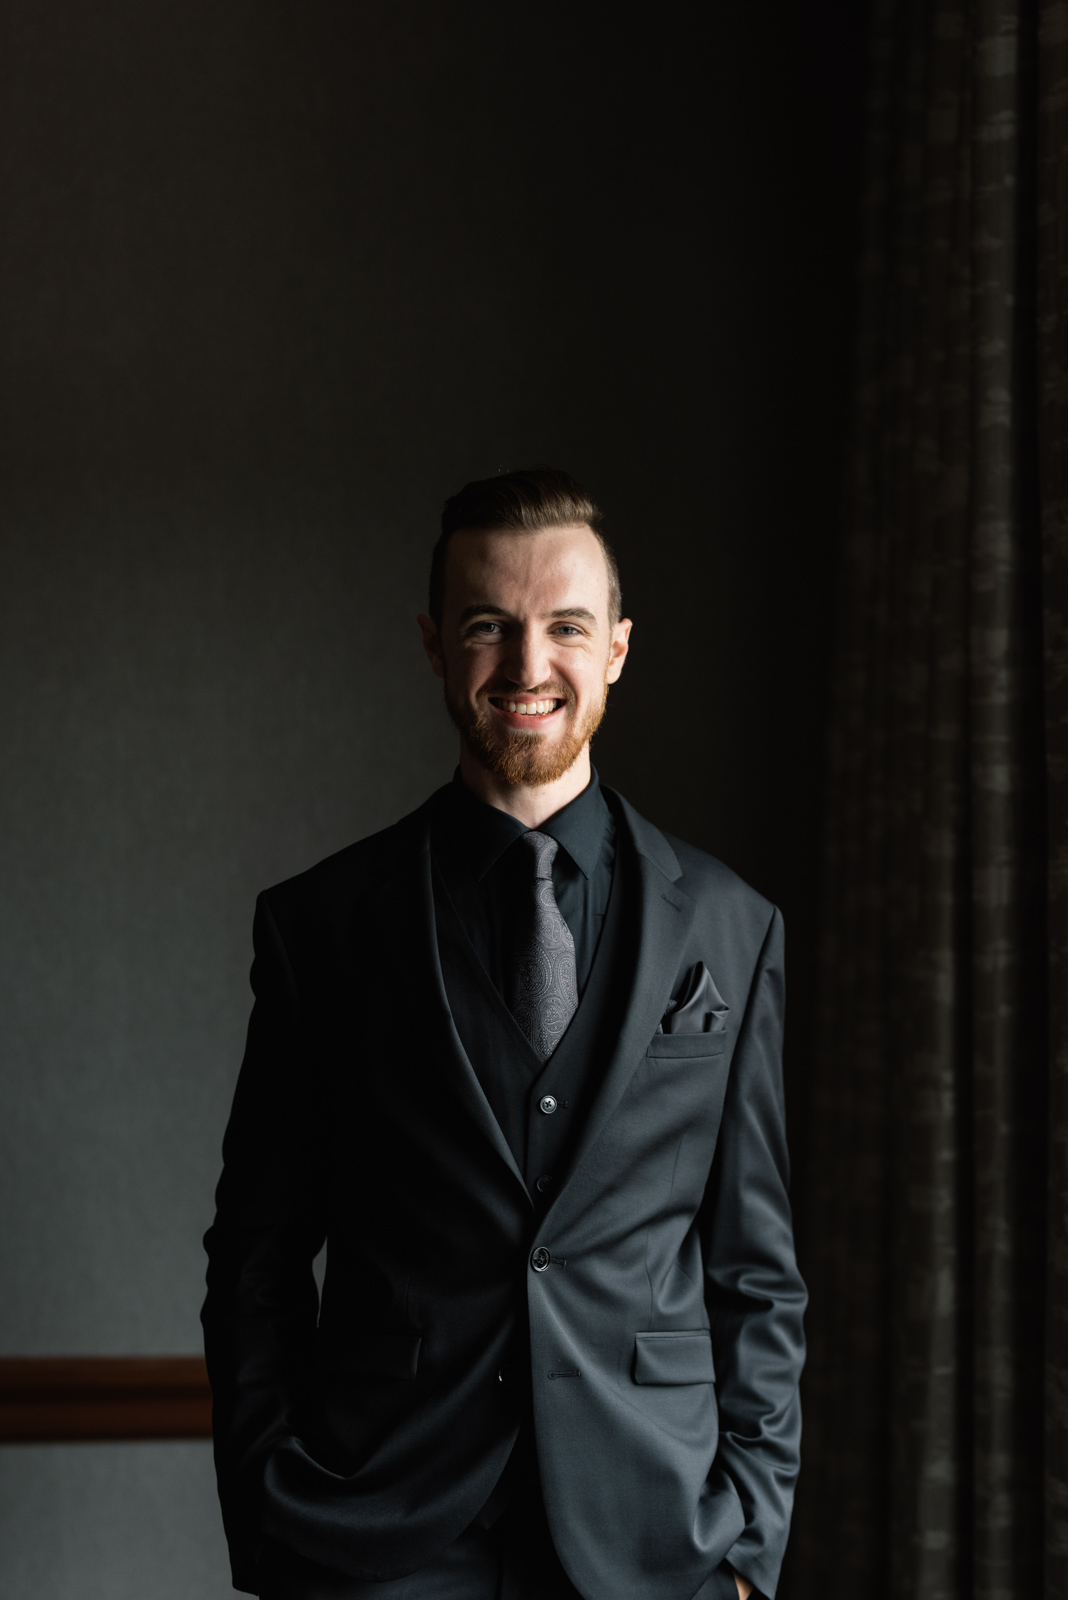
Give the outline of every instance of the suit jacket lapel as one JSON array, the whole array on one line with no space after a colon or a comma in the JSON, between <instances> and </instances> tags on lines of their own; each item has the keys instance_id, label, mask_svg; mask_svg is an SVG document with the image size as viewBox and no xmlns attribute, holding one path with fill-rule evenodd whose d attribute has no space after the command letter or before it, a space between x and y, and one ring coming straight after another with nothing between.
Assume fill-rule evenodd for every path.
<instances>
[{"instance_id":1,"label":"suit jacket lapel","mask_svg":"<svg viewBox=\"0 0 1068 1600\"><path fill-rule=\"evenodd\" d=\"M380 929L389 962L407 976L405 985L427 998L427 1015L432 1045L441 1060L443 1070L451 1076L463 1103L494 1149L514 1175L529 1201L529 1191L458 1034L447 998L438 949L430 851L431 803L427 803L400 825L411 827L410 844L400 852L406 864L383 885Z\"/></svg>"},{"instance_id":2,"label":"suit jacket lapel","mask_svg":"<svg viewBox=\"0 0 1068 1600\"><path fill-rule=\"evenodd\" d=\"M567 1176L549 1213L567 1205L567 1198L599 1135L623 1097L665 1010L696 909L693 900L675 884L682 871L667 839L612 790L604 792L624 822L620 844L633 851L632 869L637 869L636 914L640 937L634 980L613 1055L582 1132ZM431 1036L467 1110L529 1199L529 1191L460 1039L448 1003L437 945L430 846L432 801L398 825L409 830L407 846L399 852L405 864L383 887L380 929L388 958L428 997Z\"/></svg>"},{"instance_id":3,"label":"suit jacket lapel","mask_svg":"<svg viewBox=\"0 0 1068 1600\"><path fill-rule=\"evenodd\" d=\"M550 1211L566 1207L569 1189L624 1094L665 1011L697 906L674 882L682 874L676 857L664 836L642 818L619 796L606 791L621 813L636 855L638 880L636 913L640 936L635 975L615 1049L599 1091L593 1103L566 1178Z\"/></svg>"}]
</instances>

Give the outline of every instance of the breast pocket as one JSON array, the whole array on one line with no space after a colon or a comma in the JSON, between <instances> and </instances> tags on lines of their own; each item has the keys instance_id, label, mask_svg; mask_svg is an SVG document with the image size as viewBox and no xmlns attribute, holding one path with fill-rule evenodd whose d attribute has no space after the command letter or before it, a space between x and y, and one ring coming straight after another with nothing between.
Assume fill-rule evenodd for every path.
<instances>
[{"instance_id":1,"label":"breast pocket","mask_svg":"<svg viewBox=\"0 0 1068 1600\"><path fill-rule=\"evenodd\" d=\"M677 1060L712 1057L724 1053L726 1039L726 1028L716 1031L697 1033L654 1034L648 1048L648 1055L654 1059Z\"/></svg>"}]
</instances>

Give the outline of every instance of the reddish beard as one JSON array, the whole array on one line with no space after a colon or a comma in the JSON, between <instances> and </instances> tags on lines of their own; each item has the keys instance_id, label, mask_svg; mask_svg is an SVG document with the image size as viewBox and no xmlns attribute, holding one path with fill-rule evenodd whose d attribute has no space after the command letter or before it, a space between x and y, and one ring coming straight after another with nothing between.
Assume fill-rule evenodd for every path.
<instances>
[{"instance_id":1,"label":"reddish beard","mask_svg":"<svg viewBox=\"0 0 1068 1600\"><path fill-rule=\"evenodd\" d=\"M536 728L529 731L496 723L490 703L490 691L481 693L475 710L455 700L450 693L447 677L445 683L445 703L450 716L470 751L484 768L510 786L541 786L553 783L570 770L603 720L608 698L607 674L600 702L593 703L579 721L573 692L565 687L525 690L527 698L555 698L564 700L565 727L561 734L550 739Z\"/></svg>"}]
</instances>

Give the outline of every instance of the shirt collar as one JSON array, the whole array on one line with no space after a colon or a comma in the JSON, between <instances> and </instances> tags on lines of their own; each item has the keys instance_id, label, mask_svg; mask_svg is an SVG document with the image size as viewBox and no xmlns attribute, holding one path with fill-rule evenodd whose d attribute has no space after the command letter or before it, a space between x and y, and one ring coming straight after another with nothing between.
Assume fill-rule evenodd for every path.
<instances>
[{"instance_id":1,"label":"shirt collar","mask_svg":"<svg viewBox=\"0 0 1068 1600\"><path fill-rule=\"evenodd\" d=\"M460 859L475 878L482 879L516 839L529 830L514 817L478 799L464 783L457 768L451 785L444 792L442 842L450 854ZM590 782L580 795L540 825L538 830L555 838L588 880L597 865L610 815L595 769Z\"/></svg>"},{"instance_id":2,"label":"shirt collar","mask_svg":"<svg viewBox=\"0 0 1068 1600\"><path fill-rule=\"evenodd\" d=\"M598 863L610 814L601 790L597 773L593 769L590 783L575 799L543 823L538 831L548 834L558 841L588 880Z\"/></svg>"}]
</instances>

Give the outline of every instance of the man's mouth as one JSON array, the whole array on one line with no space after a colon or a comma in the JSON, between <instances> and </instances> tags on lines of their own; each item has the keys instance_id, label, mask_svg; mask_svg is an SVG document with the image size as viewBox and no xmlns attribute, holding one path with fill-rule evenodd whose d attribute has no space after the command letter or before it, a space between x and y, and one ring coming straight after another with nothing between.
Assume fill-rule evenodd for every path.
<instances>
[{"instance_id":1,"label":"man's mouth","mask_svg":"<svg viewBox=\"0 0 1068 1600\"><path fill-rule=\"evenodd\" d=\"M521 720L528 725L533 722L543 722L557 712L565 704L561 697L521 697L489 696L490 703L497 712L510 720L515 718L517 726Z\"/></svg>"}]
</instances>

